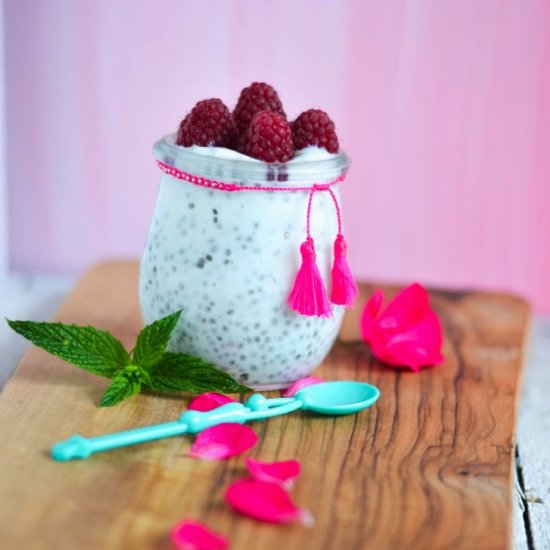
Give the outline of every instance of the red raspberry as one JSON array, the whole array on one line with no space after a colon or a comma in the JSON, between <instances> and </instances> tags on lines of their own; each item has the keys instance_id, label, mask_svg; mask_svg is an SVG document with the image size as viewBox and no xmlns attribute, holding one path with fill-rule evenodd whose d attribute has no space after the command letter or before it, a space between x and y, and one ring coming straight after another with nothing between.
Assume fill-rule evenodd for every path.
<instances>
[{"instance_id":1,"label":"red raspberry","mask_svg":"<svg viewBox=\"0 0 550 550\"><path fill-rule=\"evenodd\" d=\"M236 106L233 112L233 116L240 136L246 131L251 122L254 115L258 112L273 112L277 113L286 119L282 104L277 93L274 88L267 84L262 82L255 82L242 90Z\"/></svg>"},{"instance_id":2,"label":"red raspberry","mask_svg":"<svg viewBox=\"0 0 550 550\"><path fill-rule=\"evenodd\" d=\"M294 155L294 149L290 127L287 121L282 115L272 112L260 112L255 115L246 131L241 137L239 150L243 153L249 156L269 163L278 162L285 162L291 159Z\"/></svg>"},{"instance_id":3,"label":"red raspberry","mask_svg":"<svg viewBox=\"0 0 550 550\"><path fill-rule=\"evenodd\" d=\"M236 128L230 112L220 99L215 98L199 101L188 115L183 120L180 125L177 136L176 144L186 147L193 145L206 146L212 145L231 148L235 146L236 138Z\"/></svg>"},{"instance_id":4,"label":"red raspberry","mask_svg":"<svg viewBox=\"0 0 550 550\"><path fill-rule=\"evenodd\" d=\"M314 145L319 147L323 147L330 153L337 153L339 149L339 143L334 124L326 112L318 109L310 109L300 114L292 124L292 129L294 144L297 151L310 145Z\"/></svg>"}]
</instances>

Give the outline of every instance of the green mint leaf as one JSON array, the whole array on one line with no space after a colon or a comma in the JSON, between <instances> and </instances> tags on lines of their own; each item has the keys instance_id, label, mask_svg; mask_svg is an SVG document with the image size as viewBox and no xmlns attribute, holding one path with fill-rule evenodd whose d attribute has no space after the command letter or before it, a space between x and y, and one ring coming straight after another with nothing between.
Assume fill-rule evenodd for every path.
<instances>
[{"instance_id":1,"label":"green mint leaf","mask_svg":"<svg viewBox=\"0 0 550 550\"><path fill-rule=\"evenodd\" d=\"M227 393L245 393L253 390L240 384L228 374L216 368L211 364L206 362L199 358L181 353L166 352L158 364L151 370L151 383L149 387L155 390L163 392L175 392L186 391L194 393L212 392Z\"/></svg>"},{"instance_id":2,"label":"green mint leaf","mask_svg":"<svg viewBox=\"0 0 550 550\"><path fill-rule=\"evenodd\" d=\"M135 363L145 368L151 368L160 361L165 351L170 339L170 337L180 318L182 311L179 311L161 319L156 321L142 329L137 339L133 354L133 359Z\"/></svg>"},{"instance_id":3,"label":"green mint leaf","mask_svg":"<svg viewBox=\"0 0 550 550\"><path fill-rule=\"evenodd\" d=\"M149 372L145 369L138 365L132 364L124 367L124 372L128 378L132 380L140 385L144 384L148 386L151 384L151 377Z\"/></svg>"},{"instance_id":4,"label":"green mint leaf","mask_svg":"<svg viewBox=\"0 0 550 550\"><path fill-rule=\"evenodd\" d=\"M130 358L120 341L106 331L96 329L90 326L67 325L59 323L7 320L8 324L13 330L44 350L93 374L110 378L119 370L130 363Z\"/></svg>"},{"instance_id":5,"label":"green mint leaf","mask_svg":"<svg viewBox=\"0 0 550 550\"><path fill-rule=\"evenodd\" d=\"M131 373L129 374L126 369L113 377L111 385L109 387L103 395L99 404L102 407L109 407L117 404L124 399L136 394L140 392L141 388L141 382Z\"/></svg>"}]
</instances>

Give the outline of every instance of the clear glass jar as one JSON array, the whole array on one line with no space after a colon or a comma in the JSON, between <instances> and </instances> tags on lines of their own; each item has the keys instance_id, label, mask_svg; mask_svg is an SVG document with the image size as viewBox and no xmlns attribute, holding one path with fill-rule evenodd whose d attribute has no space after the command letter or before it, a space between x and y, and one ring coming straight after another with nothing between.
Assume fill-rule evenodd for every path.
<instances>
[{"instance_id":1,"label":"clear glass jar","mask_svg":"<svg viewBox=\"0 0 550 550\"><path fill-rule=\"evenodd\" d=\"M184 311L170 343L170 350L197 355L230 373L241 382L257 389L273 389L285 387L294 381L311 373L326 357L338 333L344 313L344 307L333 305L333 315L328 318L302 316L289 308L286 301L300 264L300 245L306 237L307 192L266 192L246 191L233 193L201 187L162 173L158 195L141 264L140 281L140 300L144 322L148 323L180 309ZM266 164L258 161L236 160L204 155L176 145L172 134L155 143L154 151L157 160L191 174L239 185L299 187L333 180L347 170L350 160L344 153L322 160L293 161L289 164ZM314 195L311 219L311 233L315 243L318 265L329 293L333 245L337 232L337 220L332 200L328 193L319 192ZM339 200L339 190L337 185L332 188Z\"/></svg>"}]
</instances>

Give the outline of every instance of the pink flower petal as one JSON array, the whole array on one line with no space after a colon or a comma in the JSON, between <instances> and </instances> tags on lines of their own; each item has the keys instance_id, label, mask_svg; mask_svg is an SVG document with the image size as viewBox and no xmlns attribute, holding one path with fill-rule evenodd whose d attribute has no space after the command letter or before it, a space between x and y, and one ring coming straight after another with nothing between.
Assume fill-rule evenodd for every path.
<instances>
[{"instance_id":1,"label":"pink flower petal","mask_svg":"<svg viewBox=\"0 0 550 550\"><path fill-rule=\"evenodd\" d=\"M418 322L429 309L429 298L426 289L417 283L414 283L398 293L378 318L378 323L381 328L388 329L407 327Z\"/></svg>"},{"instance_id":2,"label":"pink flower petal","mask_svg":"<svg viewBox=\"0 0 550 550\"><path fill-rule=\"evenodd\" d=\"M199 522L189 521L182 521L173 528L171 535L171 541L177 550L223 550L229 547L229 540L223 536L215 533Z\"/></svg>"},{"instance_id":3,"label":"pink flower petal","mask_svg":"<svg viewBox=\"0 0 550 550\"><path fill-rule=\"evenodd\" d=\"M283 391L282 396L287 397L291 397L295 395L298 391L310 385L317 384L325 381L324 379L317 377L306 377L296 381Z\"/></svg>"},{"instance_id":4,"label":"pink flower petal","mask_svg":"<svg viewBox=\"0 0 550 550\"><path fill-rule=\"evenodd\" d=\"M290 489L294 481L298 476L300 472L300 463L296 460L281 461L268 463L259 461L252 458L247 458L246 463L248 469L252 477L258 480L281 484L286 489Z\"/></svg>"},{"instance_id":5,"label":"pink flower petal","mask_svg":"<svg viewBox=\"0 0 550 550\"><path fill-rule=\"evenodd\" d=\"M207 392L197 396L191 400L188 406L188 410L205 411L209 411L214 409L220 406L231 402L235 402L235 400L225 395L212 392Z\"/></svg>"},{"instance_id":6,"label":"pink flower petal","mask_svg":"<svg viewBox=\"0 0 550 550\"><path fill-rule=\"evenodd\" d=\"M440 352L431 353L428 349L414 342L398 342L389 346L378 354L380 360L389 365L400 366L405 366L411 368L414 372L418 372L421 367L434 366L441 363L444 359Z\"/></svg>"},{"instance_id":7,"label":"pink flower petal","mask_svg":"<svg viewBox=\"0 0 550 550\"><path fill-rule=\"evenodd\" d=\"M377 291L366 304L361 317L361 332L364 339L371 347L373 354L381 361L390 365L409 367L417 373L420 367L431 366L441 363L444 359L441 353L442 339L442 330L440 321L434 311L430 309L428 294L422 286L415 283L402 291L394 298L383 312L379 314L379 306L383 299L382 293Z\"/></svg>"},{"instance_id":8,"label":"pink flower petal","mask_svg":"<svg viewBox=\"0 0 550 550\"><path fill-rule=\"evenodd\" d=\"M280 524L300 520L307 526L311 525L312 518L308 511L296 507L285 490L279 484L248 478L234 482L227 490L225 496L226 501L238 512L260 521Z\"/></svg>"},{"instance_id":9,"label":"pink flower petal","mask_svg":"<svg viewBox=\"0 0 550 550\"><path fill-rule=\"evenodd\" d=\"M362 335L365 341L369 343L372 337L372 332L384 300L384 296L381 290L376 290L366 303L362 313L361 320L360 322Z\"/></svg>"},{"instance_id":10,"label":"pink flower petal","mask_svg":"<svg viewBox=\"0 0 550 550\"><path fill-rule=\"evenodd\" d=\"M440 351L442 343L442 334L439 320L433 311L429 311L420 322L409 329L396 333L386 340L377 341L372 350L378 358L386 363L398 366L408 366L417 372L421 366L437 365L445 359Z\"/></svg>"},{"instance_id":11,"label":"pink flower petal","mask_svg":"<svg viewBox=\"0 0 550 550\"><path fill-rule=\"evenodd\" d=\"M258 442L258 436L250 427L236 423L223 423L206 429L199 433L194 442L190 450L189 455L195 458L220 460L229 458L239 454L253 447Z\"/></svg>"}]
</instances>

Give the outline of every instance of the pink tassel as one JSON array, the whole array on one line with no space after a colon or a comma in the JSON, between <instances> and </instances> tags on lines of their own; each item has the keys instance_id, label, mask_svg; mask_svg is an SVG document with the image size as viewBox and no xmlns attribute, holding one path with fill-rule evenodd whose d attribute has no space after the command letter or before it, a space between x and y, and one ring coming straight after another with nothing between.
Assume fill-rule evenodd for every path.
<instances>
[{"instance_id":1,"label":"pink tassel","mask_svg":"<svg viewBox=\"0 0 550 550\"><path fill-rule=\"evenodd\" d=\"M347 244L342 234L338 234L334 244L334 262L332 270L332 279L331 302L337 305L352 306L358 294L358 289L346 259L347 249Z\"/></svg>"},{"instance_id":2,"label":"pink tassel","mask_svg":"<svg viewBox=\"0 0 550 550\"><path fill-rule=\"evenodd\" d=\"M315 316L330 317L332 314L331 306L328 300L321 275L316 263L316 257L313 238L309 237L301 245L300 250L302 257L302 264L298 272L291 292L287 300L287 302L291 309L303 315L310 316Z\"/></svg>"}]
</instances>

